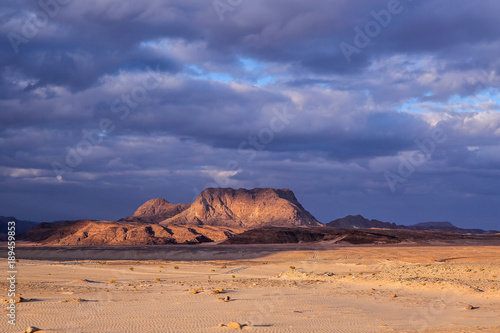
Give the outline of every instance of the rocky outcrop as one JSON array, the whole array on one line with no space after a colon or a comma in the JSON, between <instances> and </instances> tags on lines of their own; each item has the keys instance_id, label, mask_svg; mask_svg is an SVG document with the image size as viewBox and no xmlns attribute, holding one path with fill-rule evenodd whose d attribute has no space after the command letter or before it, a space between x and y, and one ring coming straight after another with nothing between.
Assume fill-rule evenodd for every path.
<instances>
[{"instance_id":1,"label":"rocky outcrop","mask_svg":"<svg viewBox=\"0 0 500 333\"><path fill-rule=\"evenodd\" d=\"M171 204L166 200L162 198L156 198L148 201L142 205L136 210L134 214L124 219L126 221L131 221L149 223L158 223L164 220L172 217L180 213L189 208L190 204Z\"/></svg>"},{"instance_id":2,"label":"rocky outcrop","mask_svg":"<svg viewBox=\"0 0 500 333\"><path fill-rule=\"evenodd\" d=\"M257 188L253 190L225 188L206 188L197 198L188 209L170 218L164 220L160 224L166 226L174 224L181 225L203 225L251 228L266 226L283 226L287 227L300 226L323 226L309 212L302 207L291 190L284 189Z\"/></svg>"}]
</instances>

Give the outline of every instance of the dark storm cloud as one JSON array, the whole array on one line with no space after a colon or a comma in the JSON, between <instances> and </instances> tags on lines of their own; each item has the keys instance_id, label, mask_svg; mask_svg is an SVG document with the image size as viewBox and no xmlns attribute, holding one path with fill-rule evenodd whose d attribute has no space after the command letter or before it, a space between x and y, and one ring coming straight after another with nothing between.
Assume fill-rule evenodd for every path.
<instances>
[{"instance_id":1,"label":"dark storm cloud","mask_svg":"<svg viewBox=\"0 0 500 333\"><path fill-rule=\"evenodd\" d=\"M389 1L356 2L298 1L293 2L281 0L270 3L262 1L242 4L235 13L226 13L227 19L221 23L210 1L184 2L180 1L137 3L119 3L111 1L70 2L62 7L29 42L19 46L21 56L17 57L5 43L3 49L8 57L3 57L2 65L11 67L34 80L34 85L65 84L79 90L92 84L102 75L115 72L119 69L161 63L164 70L179 71L179 64L140 47L141 43L162 39L181 39L191 42L206 42L206 52L211 51L227 61L227 54L250 57L267 62L289 63L298 69L317 73L333 73L358 72L370 65L371 61L397 53L421 54L430 51L439 53L454 52L447 57L464 60L470 58L470 46L497 42L498 28L495 15L499 5L492 1L482 3L443 1L436 4L426 1L410 2L402 0L399 6L402 10L360 53L353 56L354 63L348 65L338 45L343 41L354 45L355 27L363 29L366 23L374 20L370 12L386 11ZM22 35L22 27L27 17L42 10L32 2L13 2L9 17L5 15L2 33L14 32ZM488 69L492 57L485 55L484 69ZM218 63L212 54L207 60Z\"/></svg>"},{"instance_id":2,"label":"dark storm cloud","mask_svg":"<svg viewBox=\"0 0 500 333\"><path fill-rule=\"evenodd\" d=\"M32 219L93 218L118 218L131 212L121 210L160 195L174 202L187 202L207 184L240 187L291 187L310 210L324 221L353 212L398 222L418 222L422 219L448 218L468 224L475 204L483 214L484 225L492 226L495 219L493 201L499 194L493 185L498 180L500 121L499 113L500 27L497 17L500 5L497 1L346 1L243 1L222 12L210 1L172 1L124 2L112 0L70 1L5 1L0 12L0 34L5 37L0 45L0 183L3 214ZM397 173L401 163L420 151L435 127L443 131L446 139L436 144L423 162L391 193L383 173ZM54 161L67 168L59 181L53 168ZM80 149L80 161L68 165L68 155ZM346 43L357 50L349 55L344 52ZM462 203L463 210L452 211L454 201ZM86 144L85 132L98 144ZM94 214L85 214L92 205L97 205ZM103 131L102 121L111 126Z\"/></svg>"}]
</instances>

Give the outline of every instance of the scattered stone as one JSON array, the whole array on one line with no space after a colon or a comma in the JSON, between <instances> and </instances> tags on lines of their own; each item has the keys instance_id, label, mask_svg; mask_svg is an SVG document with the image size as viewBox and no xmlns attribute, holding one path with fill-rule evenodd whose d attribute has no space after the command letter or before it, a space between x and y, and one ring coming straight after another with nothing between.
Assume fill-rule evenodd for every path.
<instances>
[{"instance_id":1,"label":"scattered stone","mask_svg":"<svg viewBox=\"0 0 500 333\"><path fill-rule=\"evenodd\" d=\"M222 297L217 299L220 301L229 302L231 300L229 296L227 296L223 298Z\"/></svg>"},{"instance_id":2,"label":"scattered stone","mask_svg":"<svg viewBox=\"0 0 500 333\"><path fill-rule=\"evenodd\" d=\"M15 297L14 299L15 303L28 302L30 301L30 299L26 299L22 297Z\"/></svg>"},{"instance_id":3,"label":"scattered stone","mask_svg":"<svg viewBox=\"0 0 500 333\"><path fill-rule=\"evenodd\" d=\"M212 294L219 294L219 291L218 290L214 290L213 289Z\"/></svg>"},{"instance_id":4,"label":"scattered stone","mask_svg":"<svg viewBox=\"0 0 500 333\"><path fill-rule=\"evenodd\" d=\"M192 294L197 294L198 292L199 291L195 289L191 289L189 292Z\"/></svg>"},{"instance_id":5,"label":"scattered stone","mask_svg":"<svg viewBox=\"0 0 500 333\"><path fill-rule=\"evenodd\" d=\"M391 296L392 298L396 298L399 296L396 294L392 294Z\"/></svg>"},{"instance_id":6,"label":"scattered stone","mask_svg":"<svg viewBox=\"0 0 500 333\"><path fill-rule=\"evenodd\" d=\"M32 326L31 326L27 328L25 332L26 333L31 333L35 332L40 331L40 329L36 327Z\"/></svg>"},{"instance_id":7,"label":"scattered stone","mask_svg":"<svg viewBox=\"0 0 500 333\"><path fill-rule=\"evenodd\" d=\"M93 282L87 279L79 279L71 281L71 283L89 283Z\"/></svg>"},{"instance_id":8,"label":"scattered stone","mask_svg":"<svg viewBox=\"0 0 500 333\"><path fill-rule=\"evenodd\" d=\"M240 325L238 322L230 322L227 324L227 328L238 329L242 330L240 329L242 329L241 323Z\"/></svg>"},{"instance_id":9,"label":"scattered stone","mask_svg":"<svg viewBox=\"0 0 500 333\"><path fill-rule=\"evenodd\" d=\"M470 304L467 304L465 308L467 310L472 310L476 308Z\"/></svg>"},{"instance_id":10,"label":"scattered stone","mask_svg":"<svg viewBox=\"0 0 500 333\"><path fill-rule=\"evenodd\" d=\"M61 301L61 302L65 303L69 302L80 303L88 301L86 300L81 298L78 298L74 299L69 299Z\"/></svg>"}]
</instances>

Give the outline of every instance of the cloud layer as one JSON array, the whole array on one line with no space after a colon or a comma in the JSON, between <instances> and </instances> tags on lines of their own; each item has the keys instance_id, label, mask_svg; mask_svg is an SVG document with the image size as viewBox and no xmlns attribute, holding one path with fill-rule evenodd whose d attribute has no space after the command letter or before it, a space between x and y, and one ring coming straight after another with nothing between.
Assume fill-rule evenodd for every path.
<instances>
[{"instance_id":1,"label":"cloud layer","mask_svg":"<svg viewBox=\"0 0 500 333\"><path fill-rule=\"evenodd\" d=\"M2 4L0 32L5 38L0 47L0 197L2 204L0 214L35 220L51 220L85 218L116 219L130 214L139 204L153 197L163 197L172 202L188 202L206 186L255 187L287 187L293 189L304 206L323 222L348 214L363 214L368 217L403 223L447 219L461 226L496 228L499 214L500 144L499 82L500 24L497 17L500 5L497 1L400 1L223 1L150 1L146 2L45 0L40 2L12 1Z\"/></svg>"}]
</instances>

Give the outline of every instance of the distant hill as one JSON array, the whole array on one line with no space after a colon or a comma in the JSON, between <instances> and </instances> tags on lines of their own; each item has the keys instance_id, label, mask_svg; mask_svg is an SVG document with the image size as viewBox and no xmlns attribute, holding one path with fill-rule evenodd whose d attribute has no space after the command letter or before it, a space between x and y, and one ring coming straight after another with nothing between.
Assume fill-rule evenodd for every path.
<instances>
[{"instance_id":1,"label":"distant hill","mask_svg":"<svg viewBox=\"0 0 500 333\"><path fill-rule=\"evenodd\" d=\"M3 241L7 239L8 226L8 222L12 221L16 222L16 234L20 234L25 232L32 228L38 224L38 222L19 220L16 218L11 216L9 217L4 216L0 216L0 241Z\"/></svg>"},{"instance_id":2,"label":"distant hill","mask_svg":"<svg viewBox=\"0 0 500 333\"><path fill-rule=\"evenodd\" d=\"M348 215L348 216L334 220L325 225L330 227L349 228L378 228L395 229L399 227L395 223L383 222L376 220L369 220L360 215Z\"/></svg>"},{"instance_id":3,"label":"distant hill","mask_svg":"<svg viewBox=\"0 0 500 333\"><path fill-rule=\"evenodd\" d=\"M419 230L426 231L435 231L452 232L462 234L495 234L499 232L491 230L487 231L480 229L466 229L457 227L449 222L425 222L407 226L395 224L396 223L383 222L376 220L369 220L360 215L348 215L348 216L334 220L325 225L329 227L346 228L371 228L394 229Z\"/></svg>"}]
</instances>

